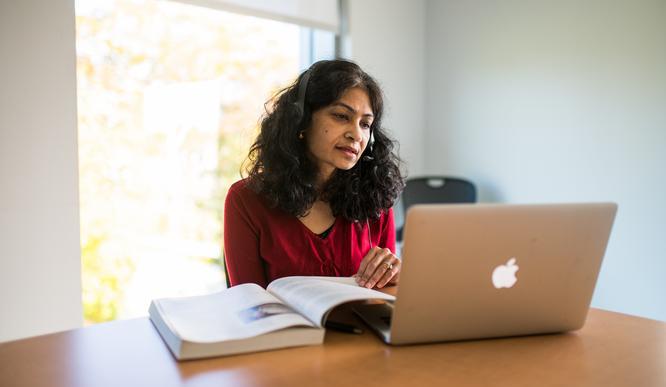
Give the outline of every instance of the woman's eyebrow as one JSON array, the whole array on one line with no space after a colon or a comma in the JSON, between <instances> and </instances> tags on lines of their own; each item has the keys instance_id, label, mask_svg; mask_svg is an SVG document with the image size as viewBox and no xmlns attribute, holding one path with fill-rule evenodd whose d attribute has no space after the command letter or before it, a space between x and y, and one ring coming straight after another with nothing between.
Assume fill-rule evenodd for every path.
<instances>
[{"instance_id":1,"label":"woman's eyebrow","mask_svg":"<svg viewBox=\"0 0 666 387\"><path fill-rule=\"evenodd\" d=\"M342 102L335 102L331 105L334 106L340 106L346 109L355 114L358 112L350 106ZM363 117L373 117L375 116L371 113L367 113L363 114Z\"/></svg>"}]
</instances>

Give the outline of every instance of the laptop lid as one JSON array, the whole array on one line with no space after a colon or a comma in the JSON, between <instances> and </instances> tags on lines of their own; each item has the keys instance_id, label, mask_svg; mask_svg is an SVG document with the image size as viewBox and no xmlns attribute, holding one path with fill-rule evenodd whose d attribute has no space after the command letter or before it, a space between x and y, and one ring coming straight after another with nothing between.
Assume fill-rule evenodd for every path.
<instances>
[{"instance_id":1,"label":"laptop lid","mask_svg":"<svg viewBox=\"0 0 666 387\"><path fill-rule=\"evenodd\" d=\"M406 218L404 244L402 252L403 264L396 302L393 307L390 332L385 341L400 344L485 338L559 332L578 329L584 324L617 209L614 203L514 205L482 204L458 205L416 205L411 207Z\"/></svg>"}]
</instances>

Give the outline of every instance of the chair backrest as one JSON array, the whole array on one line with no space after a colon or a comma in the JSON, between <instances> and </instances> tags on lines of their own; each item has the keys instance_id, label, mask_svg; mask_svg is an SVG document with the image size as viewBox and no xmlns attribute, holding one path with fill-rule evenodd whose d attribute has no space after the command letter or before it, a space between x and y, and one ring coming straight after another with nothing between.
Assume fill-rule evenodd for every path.
<instances>
[{"instance_id":1,"label":"chair backrest","mask_svg":"<svg viewBox=\"0 0 666 387\"><path fill-rule=\"evenodd\" d=\"M415 204L456 203L475 203L477 199L476 186L471 182L464 179L439 176L425 176L427 177L411 178L406 180L406 185L400 197L401 208L403 216L406 215L408 208ZM396 227L398 242L402 241L403 223Z\"/></svg>"}]
</instances>

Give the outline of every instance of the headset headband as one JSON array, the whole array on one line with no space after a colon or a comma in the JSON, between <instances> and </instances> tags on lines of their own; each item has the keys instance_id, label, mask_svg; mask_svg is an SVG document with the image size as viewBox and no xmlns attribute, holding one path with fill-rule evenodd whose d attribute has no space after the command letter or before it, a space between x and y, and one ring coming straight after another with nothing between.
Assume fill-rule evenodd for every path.
<instances>
[{"instance_id":1,"label":"headset headband","mask_svg":"<svg viewBox=\"0 0 666 387\"><path fill-rule=\"evenodd\" d=\"M299 83L298 95L298 99L296 105L300 108L301 112L304 112L305 97L312 69L308 69L303 75Z\"/></svg>"}]
</instances>

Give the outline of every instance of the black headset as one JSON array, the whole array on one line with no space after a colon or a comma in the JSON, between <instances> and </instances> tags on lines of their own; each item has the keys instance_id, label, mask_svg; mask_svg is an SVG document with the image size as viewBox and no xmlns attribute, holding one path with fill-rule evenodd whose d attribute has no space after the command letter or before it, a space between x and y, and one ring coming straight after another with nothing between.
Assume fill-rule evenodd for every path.
<instances>
[{"instance_id":1,"label":"black headset","mask_svg":"<svg viewBox=\"0 0 666 387\"><path fill-rule=\"evenodd\" d=\"M306 95L310 77L313 70L314 64L304 72L298 83L298 92L297 101L293 103L297 110L299 119L298 120L298 125L302 122L305 112L304 108ZM373 152L374 136L373 130L371 128L370 133L370 137L367 146L367 151L368 155L363 156L363 159L368 160L373 160L372 153Z\"/></svg>"},{"instance_id":2,"label":"black headset","mask_svg":"<svg viewBox=\"0 0 666 387\"><path fill-rule=\"evenodd\" d=\"M297 100L294 104L296 108L299 113L299 124L303 120L304 112L304 108L305 98L309 81L310 76L312 72L312 66L304 73L299 81L298 86L298 96Z\"/></svg>"}]
</instances>

